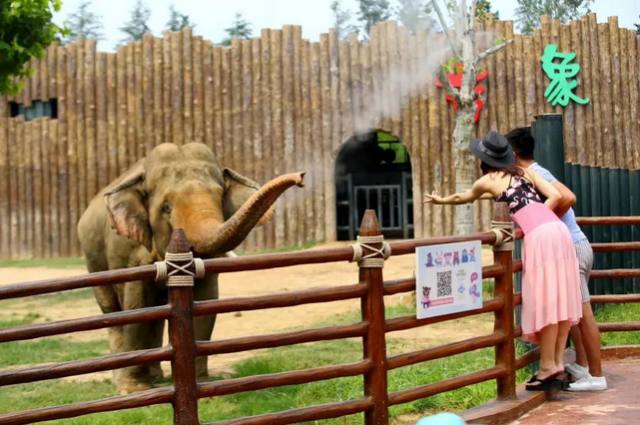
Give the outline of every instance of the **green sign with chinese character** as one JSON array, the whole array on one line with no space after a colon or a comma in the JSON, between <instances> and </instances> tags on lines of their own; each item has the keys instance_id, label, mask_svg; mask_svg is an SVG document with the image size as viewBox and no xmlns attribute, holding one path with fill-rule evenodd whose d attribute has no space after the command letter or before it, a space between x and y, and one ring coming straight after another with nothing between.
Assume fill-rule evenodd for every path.
<instances>
[{"instance_id":1,"label":"green sign with chinese character","mask_svg":"<svg viewBox=\"0 0 640 425\"><path fill-rule=\"evenodd\" d=\"M580 65L576 63L571 63L576 57L575 53L559 53L556 45L551 44L546 46L544 54L541 59L543 70L551 82L544 95L552 106L560 105L564 107L568 105L570 100L582 105L589 103L590 99L582 99L572 92L578 86L578 82L574 79L577 75L580 69Z\"/></svg>"}]
</instances>

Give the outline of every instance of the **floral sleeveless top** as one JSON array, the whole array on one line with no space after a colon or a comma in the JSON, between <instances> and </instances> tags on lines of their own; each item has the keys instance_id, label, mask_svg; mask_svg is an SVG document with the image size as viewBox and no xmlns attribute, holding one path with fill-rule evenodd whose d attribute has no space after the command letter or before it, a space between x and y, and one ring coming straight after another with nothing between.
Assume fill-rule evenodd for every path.
<instances>
[{"instance_id":1,"label":"floral sleeveless top","mask_svg":"<svg viewBox=\"0 0 640 425\"><path fill-rule=\"evenodd\" d=\"M512 176L508 187L496 200L496 202L506 202L509 206L510 214L513 215L526 206L532 203L543 203L537 191L529 181L520 176Z\"/></svg>"}]
</instances>

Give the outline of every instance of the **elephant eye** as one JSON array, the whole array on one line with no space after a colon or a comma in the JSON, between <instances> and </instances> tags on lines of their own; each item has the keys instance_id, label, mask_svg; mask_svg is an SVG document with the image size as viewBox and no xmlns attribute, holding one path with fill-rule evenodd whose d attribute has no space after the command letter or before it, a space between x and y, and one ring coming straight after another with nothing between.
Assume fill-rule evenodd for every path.
<instances>
[{"instance_id":1,"label":"elephant eye","mask_svg":"<svg viewBox=\"0 0 640 425\"><path fill-rule=\"evenodd\" d=\"M162 209L163 213L168 214L169 214L172 212L172 208L170 204L167 202L166 201L163 205Z\"/></svg>"}]
</instances>

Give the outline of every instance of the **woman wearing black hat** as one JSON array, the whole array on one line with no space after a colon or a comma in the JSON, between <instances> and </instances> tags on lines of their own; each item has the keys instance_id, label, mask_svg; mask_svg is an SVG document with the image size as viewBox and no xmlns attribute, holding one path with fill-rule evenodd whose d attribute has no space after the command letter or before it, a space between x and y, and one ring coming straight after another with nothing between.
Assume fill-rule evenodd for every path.
<instances>
[{"instance_id":1,"label":"woman wearing black hat","mask_svg":"<svg viewBox=\"0 0 640 425\"><path fill-rule=\"evenodd\" d=\"M472 140L469 149L482 162L481 166L484 176L475 182L471 190L443 198L435 194L425 195L424 203L443 204L460 204L469 203L489 195L497 202L507 202L513 219L524 232L522 294L523 300L522 317L523 339L540 345L541 355L541 369L529 382L528 390L537 391L563 387L564 383L556 378L564 371L563 355L570 326L579 322L582 317L579 272L579 268L571 236L567 228L552 211L561 199L560 193L549 183L532 171L515 166L515 157L506 138L497 132L491 132L481 140ZM547 198L543 204L539 194Z\"/></svg>"}]
</instances>

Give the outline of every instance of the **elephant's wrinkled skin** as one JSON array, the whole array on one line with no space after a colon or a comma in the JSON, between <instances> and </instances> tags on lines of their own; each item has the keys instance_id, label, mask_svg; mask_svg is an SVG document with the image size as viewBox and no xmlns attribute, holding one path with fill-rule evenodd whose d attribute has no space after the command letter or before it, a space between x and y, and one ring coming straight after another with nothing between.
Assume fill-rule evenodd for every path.
<instances>
[{"instance_id":1,"label":"elephant's wrinkled skin","mask_svg":"<svg viewBox=\"0 0 640 425\"><path fill-rule=\"evenodd\" d=\"M182 146L162 143L93 199L78 224L78 235L86 258L88 270L94 272L146 265L163 260L173 228L183 228L197 256L207 258L223 256L237 247L252 229L267 222L273 214L272 205L285 190L294 185L303 186L303 172L278 177L261 188L254 182L230 169L221 169L213 153L205 144L193 143ZM95 288L95 295L103 313L114 312L158 305L166 301L166 289L156 282L149 280ZM109 329L109 343L111 352L116 353L158 347L162 344L163 322L126 325ZM158 364L150 366L136 366L114 371L114 377L119 393L124 394L151 388L151 380L163 376ZM194 300L218 299L217 275L210 275L194 284ZM216 316L195 318L196 340L210 340ZM196 360L198 380L208 380L207 357Z\"/></svg>"}]
</instances>

